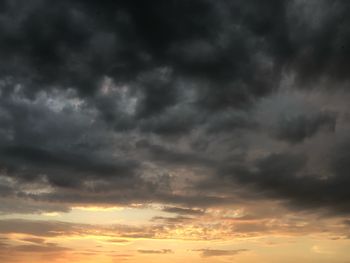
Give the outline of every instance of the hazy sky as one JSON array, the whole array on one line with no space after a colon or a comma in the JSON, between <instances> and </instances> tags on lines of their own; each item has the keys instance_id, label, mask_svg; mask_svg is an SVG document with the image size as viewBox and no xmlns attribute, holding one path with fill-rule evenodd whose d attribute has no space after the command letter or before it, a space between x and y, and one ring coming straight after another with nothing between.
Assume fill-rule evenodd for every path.
<instances>
[{"instance_id":1,"label":"hazy sky","mask_svg":"<svg viewBox=\"0 0 350 263\"><path fill-rule=\"evenodd\" d=\"M0 262L35 263L53 262L102 263L124 262L137 263L183 262L290 263L350 263L350 71L350 0L179 0L0 0Z\"/></svg>"}]
</instances>

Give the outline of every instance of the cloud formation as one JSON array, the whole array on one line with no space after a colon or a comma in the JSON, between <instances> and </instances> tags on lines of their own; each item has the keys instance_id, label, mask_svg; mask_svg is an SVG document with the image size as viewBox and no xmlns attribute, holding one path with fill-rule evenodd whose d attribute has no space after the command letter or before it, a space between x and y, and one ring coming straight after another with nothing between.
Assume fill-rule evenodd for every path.
<instances>
[{"instance_id":1,"label":"cloud formation","mask_svg":"<svg viewBox=\"0 0 350 263\"><path fill-rule=\"evenodd\" d=\"M245 202L253 199L281 201L292 209L323 211L329 214L348 214L350 197L347 190L349 186L349 113L348 101L350 24L349 15L350 4L340 0L305 1L295 0L261 2L257 0L240 1L182 0L168 2L160 1L70 1L51 2L43 0L29 1L3 1L0 6L0 181L0 213L68 211L74 205L120 205L159 203L165 206L164 211L182 216L172 220L203 215L206 208Z\"/></svg>"},{"instance_id":2,"label":"cloud formation","mask_svg":"<svg viewBox=\"0 0 350 263\"><path fill-rule=\"evenodd\" d=\"M243 252L248 251L247 249L228 250L223 250L209 249L198 249L200 250L195 250L201 252L201 256L204 257L216 257L229 256L233 256Z\"/></svg>"}]
</instances>

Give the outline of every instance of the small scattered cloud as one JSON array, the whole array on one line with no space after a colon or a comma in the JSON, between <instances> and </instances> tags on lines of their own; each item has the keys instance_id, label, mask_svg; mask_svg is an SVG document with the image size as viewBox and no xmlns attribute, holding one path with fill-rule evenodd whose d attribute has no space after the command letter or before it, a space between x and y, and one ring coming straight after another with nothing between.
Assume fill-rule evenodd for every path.
<instances>
[{"instance_id":1,"label":"small scattered cloud","mask_svg":"<svg viewBox=\"0 0 350 263\"><path fill-rule=\"evenodd\" d=\"M211 249L200 249L196 250L193 250L200 252L201 256L204 257L213 257L230 256L234 256L243 252L250 251L246 249L243 249L229 250Z\"/></svg>"},{"instance_id":2,"label":"small scattered cloud","mask_svg":"<svg viewBox=\"0 0 350 263\"><path fill-rule=\"evenodd\" d=\"M142 250L137 250L139 253L144 254L169 254L174 253L173 250L169 249L152 250L144 250L140 249Z\"/></svg>"}]
</instances>

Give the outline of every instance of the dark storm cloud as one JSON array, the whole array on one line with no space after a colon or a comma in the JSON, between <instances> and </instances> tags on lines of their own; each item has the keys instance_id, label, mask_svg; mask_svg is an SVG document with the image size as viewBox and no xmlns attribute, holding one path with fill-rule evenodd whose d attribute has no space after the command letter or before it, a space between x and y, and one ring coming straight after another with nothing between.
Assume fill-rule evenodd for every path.
<instances>
[{"instance_id":1,"label":"dark storm cloud","mask_svg":"<svg viewBox=\"0 0 350 263\"><path fill-rule=\"evenodd\" d=\"M96 160L84 158L84 156L78 156L70 155L70 153L58 153L57 155L53 154L48 151L37 148L33 148L21 146L11 146L6 148L5 148L1 154L6 158L6 157L17 160L20 162L37 164L41 166L47 166L60 167L64 169L72 169L78 171L86 172L100 173L106 176L117 173L123 173L128 172L127 167L130 166L136 166L136 163L126 164L126 167L120 166L117 164L100 163L96 162Z\"/></svg>"},{"instance_id":2,"label":"dark storm cloud","mask_svg":"<svg viewBox=\"0 0 350 263\"><path fill-rule=\"evenodd\" d=\"M113 146L110 142L113 136L113 132L108 131L105 125L97 119L94 110L79 104L79 98L70 91L66 92L54 91L49 93L43 92L30 99L24 95L22 88L1 97L0 111L4 117L4 124L1 128L3 135L0 140L1 144L0 154L1 158L0 165L3 175L11 178L17 181L17 189L12 189L12 193L19 193L24 184L48 183L54 187L79 189L87 187L87 182L95 182L94 190L98 191L98 184L110 180L106 184L111 186L111 181L116 189L130 187L138 181L142 184L142 179L137 175L137 171L140 167L140 161L122 156L113 157ZM5 184L1 184L1 195L11 194L11 187Z\"/></svg>"},{"instance_id":3,"label":"dark storm cloud","mask_svg":"<svg viewBox=\"0 0 350 263\"><path fill-rule=\"evenodd\" d=\"M338 213L349 213L349 207L350 195L347 189L349 182L348 172L350 168L348 164L350 160L349 149L349 142L345 144L341 143L333 148L333 152L328 178L321 177L317 174L311 174L306 170L307 157L300 154L294 154L284 153L272 154L258 160L253 164L234 165L223 170L221 175L227 179L229 178L241 185L255 189L256 193L263 196L275 198L287 201L292 207L300 209L317 209L326 212L332 211Z\"/></svg>"},{"instance_id":4,"label":"dark storm cloud","mask_svg":"<svg viewBox=\"0 0 350 263\"><path fill-rule=\"evenodd\" d=\"M210 134L215 134L219 133L232 132L236 130L242 130L259 129L259 124L248 114L250 113L235 111L226 111L219 114L213 115L207 122L206 131Z\"/></svg>"},{"instance_id":5,"label":"dark storm cloud","mask_svg":"<svg viewBox=\"0 0 350 263\"><path fill-rule=\"evenodd\" d=\"M251 186L262 196L286 199L296 206L316 208L324 206L335 211L349 211L347 204L349 197L345 190L348 185L348 140L344 138L343 147L337 140L347 133L347 123L341 118L348 110L343 108L339 115L333 114L347 99L346 95L323 106L315 97L318 109L301 108L297 113L287 107L283 116L266 131L267 123L276 121L270 116L259 118L261 100L271 97L270 115L280 109L276 105L284 103L272 96L287 87L289 79L294 79L295 93L308 91L313 95L344 91L348 81L350 28L349 12L350 4L340 0L332 1L275 0L264 3L258 0L238 1L185 0L167 1L156 0L151 2L118 0L86 1L5 0L0 5L0 196L7 198L1 209L9 212L14 197L23 201L12 209L37 212L50 211L56 206L59 211L67 211L70 204L129 204L135 202L156 202L183 207L171 211L180 215L192 214L188 207L201 207L232 202L238 185ZM325 137L325 145L335 145L322 163L322 174L307 174L310 157L318 158L318 149L312 143L319 134ZM25 202L44 202L43 210L33 204L25 209ZM287 141L289 149L280 149L281 141ZM320 134L324 130L332 132Z\"/></svg>"},{"instance_id":6,"label":"dark storm cloud","mask_svg":"<svg viewBox=\"0 0 350 263\"><path fill-rule=\"evenodd\" d=\"M326 0L324 1L295 1L291 6L290 19L291 23L296 23L291 27L290 34L290 38L296 52L293 58L293 67L297 67L300 79L309 83L313 81L328 78L332 81L339 82L347 80L349 76L345 70L349 66L348 61L350 35L349 32L349 17L346 15L350 7L349 3L344 1L332 1Z\"/></svg>"},{"instance_id":7,"label":"dark storm cloud","mask_svg":"<svg viewBox=\"0 0 350 263\"><path fill-rule=\"evenodd\" d=\"M341 1L323 1L319 4L315 1L272 1L263 4L256 0L234 2L201 0L164 2L159 0L148 4L141 1L103 1L99 4L95 1L62 1L53 4L43 0L38 0L31 3L20 1L5 1L2 8L0 26L1 34L2 76L13 78L16 83L25 78L35 91L48 85L74 87L84 94L91 94L96 90L98 82L105 76L114 77L118 82L135 81L138 76L144 93L139 109L139 117L145 117L156 114L177 102L177 90L172 79L180 76L202 80L198 103L206 108L239 107L250 102L252 98L263 95L275 88L280 69L285 65L291 67L303 76L310 77L325 75L331 77L347 78L344 70L347 66L346 49L349 38L347 12L349 5ZM166 66L174 73L166 81L140 78L144 73ZM307 24L304 16L317 16L310 13L313 7L327 13L315 18L316 22Z\"/></svg>"},{"instance_id":8,"label":"dark storm cloud","mask_svg":"<svg viewBox=\"0 0 350 263\"><path fill-rule=\"evenodd\" d=\"M271 89L271 71L264 68L264 61L254 57L261 45L258 41L259 28L255 28L258 21L248 21L258 12L268 19L266 31L274 42L274 35L280 26L277 19L284 19L284 2L276 1L270 10L258 4L242 4L242 8L224 2L217 4L210 1L176 1L169 3L158 1L152 3L120 1L103 1L102 3L77 1L61 1L53 4L39 0L29 4L22 1L14 2L7 1L4 5L1 22L2 64L1 71L3 76L13 78L14 84L23 79L27 81L27 92L31 93L48 85L77 88L81 94L91 94L97 89L99 81L105 76L111 76L118 82L135 81L137 77L142 87L143 96L139 108L139 117L145 117L156 114L177 102L177 89L173 85L173 78L183 77L203 80L199 104L209 108L239 107L250 101L250 97L262 95ZM166 80L142 78L143 74L162 67L168 67L174 73ZM213 88L220 81L220 89Z\"/></svg>"},{"instance_id":9,"label":"dark storm cloud","mask_svg":"<svg viewBox=\"0 0 350 263\"><path fill-rule=\"evenodd\" d=\"M69 153L59 152L54 154L48 151L37 148L18 146L12 146L4 149L1 153L3 160L9 159L7 166L12 161L16 161L10 169L10 174L12 169L14 169L16 174L21 174L21 169L23 170L27 169L20 166L28 167L32 166L34 170L34 174L30 174L30 170L23 177L33 177L40 175L40 171L47 171L52 173L47 175L49 182L54 185L64 187L79 186L82 180L81 175L85 179L89 179L89 173L93 176L97 176L102 179L102 177L113 177L113 175L117 175L121 177L132 177L132 170L137 167L137 163L133 162L118 165L115 161L112 163L101 162L95 159L86 158L82 155L73 155ZM65 172L61 176L57 176L56 172L59 173L61 169ZM75 177L71 177L74 172Z\"/></svg>"},{"instance_id":10,"label":"dark storm cloud","mask_svg":"<svg viewBox=\"0 0 350 263\"><path fill-rule=\"evenodd\" d=\"M149 142L144 140L139 140L136 145L140 149L145 149L151 158L159 162L164 162L173 165L181 165L204 166L211 166L215 164L215 162L209 158L205 156L201 156L201 155L194 152L181 152L175 149L170 149L161 145L153 144Z\"/></svg>"},{"instance_id":11,"label":"dark storm cloud","mask_svg":"<svg viewBox=\"0 0 350 263\"><path fill-rule=\"evenodd\" d=\"M299 143L308 138L316 134L319 130L323 129L334 132L336 124L336 115L333 113L322 112L317 114L309 116L302 115L292 116L287 116L281 119L277 128L276 135L277 139L285 140L291 143Z\"/></svg>"}]
</instances>

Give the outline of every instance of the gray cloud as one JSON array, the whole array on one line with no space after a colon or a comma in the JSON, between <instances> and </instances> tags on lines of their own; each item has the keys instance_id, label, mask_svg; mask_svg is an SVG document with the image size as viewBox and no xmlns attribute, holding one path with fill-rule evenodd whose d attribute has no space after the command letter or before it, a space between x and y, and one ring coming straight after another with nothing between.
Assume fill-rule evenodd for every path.
<instances>
[{"instance_id":1,"label":"gray cloud","mask_svg":"<svg viewBox=\"0 0 350 263\"><path fill-rule=\"evenodd\" d=\"M252 165L235 165L223 170L221 175L248 187L252 187L256 192L265 196L284 200L290 203L291 205L300 209L308 209L312 208L322 210L324 209L336 211L342 213L349 213L347 204L349 196L346 186L349 180L347 174L349 157L347 153L348 149L348 144L340 144L335 147L335 150L331 158L331 165L328 178L325 178L318 175L310 174L306 171L307 158L301 154L296 155L282 153L278 154L272 154L258 160Z\"/></svg>"},{"instance_id":2,"label":"gray cloud","mask_svg":"<svg viewBox=\"0 0 350 263\"><path fill-rule=\"evenodd\" d=\"M170 213L173 213L181 215L200 215L204 214L204 211L199 209L182 208L180 207L167 207L163 208L163 211Z\"/></svg>"},{"instance_id":3,"label":"gray cloud","mask_svg":"<svg viewBox=\"0 0 350 263\"><path fill-rule=\"evenodd\" d=\"M337 213L348 213L348 141L349 124L345 117L349 114L348 103L349 60L350 21L347 15L350 5L342 1L271 1L263 4L257 0L241 1L181 0L168 3L158 0L150 3L143 1L61 1L53 3L45 0L30 1L2 1L0 9L0 192L2 213L40 213L48 211L69 211L70 206L80 204L121 204L157 202L169 207L164 211L186 216L196 216L206 207L232 203L248 197L271 198L285 201L297 209L324 209ZM292 106L283 104L294 100L301 101Z\"/></svg>"},{"instance_id":4,"label":"gray cloud","mask_svg":"<svg viewBox=\"0 0 350 263\"><path fill-rule=\"evenodd\" d=\"M75 233L78 233L79 225L69 224L71 223L57 222L40 221L18 220L9 219L7 220L0 220L0 233L3 234L18 233L25 234L42 237L53 237L63 235L71 235Z\"/></svg>"},{"instance_id":5,"label":"gray cloud","mask_svg":"<svg viewBox=\"0 0 350 263\"><path fill-rule=\"evenodd\" d=\"M319 130L323 129L334 132L336 125L336 115L331 113L323 112L315 115L309 116L297 115L299 116L287 116L280 119L278 127L276 133L277 138L287 141L291 143L298 143L316 134Z\"/></svg>"}]
</instances>

